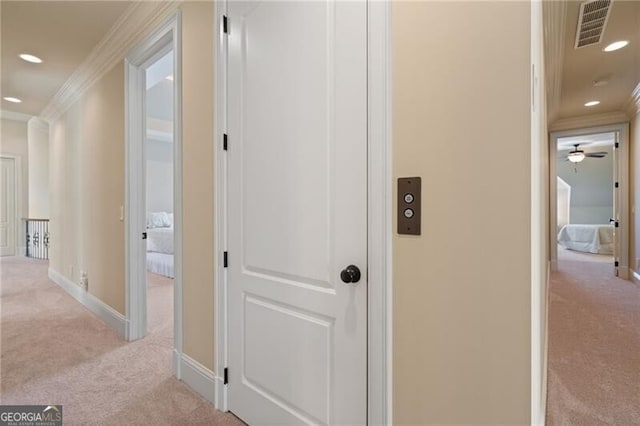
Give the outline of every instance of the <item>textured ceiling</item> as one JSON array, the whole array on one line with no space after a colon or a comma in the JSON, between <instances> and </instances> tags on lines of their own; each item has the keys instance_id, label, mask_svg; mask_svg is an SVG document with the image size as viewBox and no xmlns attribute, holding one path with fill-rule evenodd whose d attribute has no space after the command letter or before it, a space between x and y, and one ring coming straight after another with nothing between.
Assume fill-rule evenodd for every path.
<instances>
[{"instance_id":1,"label":"textured ceiling","mask_svg":"<svg viewBox=\"0 0 640 426\"><path fill-rule=\"evenodd\" d=\"M567 1L567 18L561 99L558 118L565 118L577 116L623 110L633 90L640 80L640 1L615 0L612 4L611 14L601 43L578 49L574 49L579 10L581 2L575 1ZM602 49L612 42L618 40L629 40L630 44L621 50L603 53ZM594 88L593 81L608 77L610 84ZM588 108L583 105L590 100L599 100L602 104Z\"/></svg>"},{"instance_id":2,"label":"textured ceiling","mask_svg":"<svg viewBox=\"0 0 640 426\"><path fill-rule=\"evenodd\" d=\"M24 101L19 104L10 103L2 99L2 109L37 116L75 70L80 65L119 17L132 2L126 1L7 1L1 0L0 4L1 22L0 32L1 44L1 83L0 90L2 97L9 96L20 98ZM21 53L30 53L42 58L44 62L40 64L27 63L17 56Z\"/></svg>"}]
</instances>

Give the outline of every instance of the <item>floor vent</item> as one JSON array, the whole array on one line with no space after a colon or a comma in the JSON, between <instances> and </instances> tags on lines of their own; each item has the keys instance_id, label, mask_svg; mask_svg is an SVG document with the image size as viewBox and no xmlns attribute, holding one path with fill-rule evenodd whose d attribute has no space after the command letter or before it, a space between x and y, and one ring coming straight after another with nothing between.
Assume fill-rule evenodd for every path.
<instances>
[{"instance_id":1,"label":"floor vent","mask_svg":"<svg viewBox=\"0 0 640 426\"><path fill-rule=\"evenodd\" d=\"M585 2L581 4L576 35L575 48L579 48L600 43L602 39L607 22L610 14L611 6L613 0L594 0Z\"/></svg>"}]
</instances>

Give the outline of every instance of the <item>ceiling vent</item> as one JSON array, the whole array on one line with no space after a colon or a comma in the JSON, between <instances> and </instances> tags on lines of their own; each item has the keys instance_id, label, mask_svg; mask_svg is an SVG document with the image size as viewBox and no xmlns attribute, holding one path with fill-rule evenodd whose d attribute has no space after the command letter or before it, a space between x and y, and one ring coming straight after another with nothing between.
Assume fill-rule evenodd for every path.
<instances>
[{"instance_id":1,"label":"ceiling vent","mask_svg":"<svg viewBox=\"0 0 640 426\"><path fill-rule=\"evenodd\" d=\"M579 48L600 43L602 39L607 22L610 14L611 6L613 0L594 0L585 2L581 4L576 35L575 48Z\"/></svg>"}]
</instances>

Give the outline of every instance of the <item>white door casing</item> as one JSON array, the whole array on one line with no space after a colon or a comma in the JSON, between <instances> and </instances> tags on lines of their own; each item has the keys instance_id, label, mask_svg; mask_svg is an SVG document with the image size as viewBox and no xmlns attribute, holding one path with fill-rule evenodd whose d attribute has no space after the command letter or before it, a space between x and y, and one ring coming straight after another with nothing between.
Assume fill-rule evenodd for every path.
<instances>
[{"instance_id":1,"label":"white door casing","mask_svg":"<svg viewBox=\"0 0 640 426\"><path fill-rule=\"evenodd\" d=\"M0 256L14 256L16 253L16 197L17 193L16 162L14 158L2 157L0 160L0 191L2 195L2 199L0 205Z\"/></svg>"},{"instance_id":2,"label":"white door casing","mask_svg":"<svg viewBox=\"0 0 640 426\"><path fill-rule=\"evenodd\" d=\"M177 377L181 378L180 363L183 345L182 314L182 216L182 84L182 66L181 11L176 10L150 34L129 51L125 59L125 201L124 209L125 229L125 306L127 322L126 339L130 341L142 338L147 334L146 279L146 243L142 238L142 233L146 231L145 186L146 165L145 148L146 131L145 84L146 68L169 51L173 50L173 154L174 196L173 200L174 214L174 302L173 306L174 326L173 370Z\"/></svg>"},{"instance_id":3,"label":"white door casing","mask_svg":"<svg viewBox=\"0 0 640 426\"><path fill-rule=\"evenodd\" d=\"M367 419L367 4L363 2L228 2L228 197L229 409L249 423L313 424L365 424ZM350 264L359 266L362 276L357 285L341 282L341 271Z\"/></svg>"},{"instance_id":4,"label":"white door casing","mask_svg":"<svg viewBox=\"0 0 640 426\"><path fill-rule=\"evenodd\" d=\"M557 241L557 185L556 181L557 173L556 160L558 139L566 137L610 132L615 133L619 146L615 153L615 172L619 186L614 192L616 199L615 214L619 225L616 231L616 257L619 263L618 276L623 279L628 279L633 270L630 263L628 246L629 206L629 122L621 123L552 132L549 135L549 191L550 195L549 200L549 252L551 270L557 270L558 264Z\"/></svg>"},{"instance_id":5,"label":"white door casing","mask_svg":"<svg viewBox=\"0 0 640 426\"><path fill-rule=\"evenodd\" d=\"M615 276L619 276L620 253L621 249L620 242L620 235L619 230L620 216L619 212L620 204L619 184L614 186L613 191L613 209L612 216L614 227L613 226L614 246L614 272ZM613 181L619 183L620 179L619 172L620 174L619 160L619 142L620 138L618 130L614 134L614 142L612 159L613 165Z\"/></svg>"}]
</instances>

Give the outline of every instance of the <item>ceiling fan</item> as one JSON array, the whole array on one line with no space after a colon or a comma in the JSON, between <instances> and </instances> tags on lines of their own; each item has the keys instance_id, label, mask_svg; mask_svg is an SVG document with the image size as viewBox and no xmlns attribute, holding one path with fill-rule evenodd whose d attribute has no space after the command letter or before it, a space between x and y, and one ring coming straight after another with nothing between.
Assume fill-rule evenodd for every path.
<instances>
[{"instance_id":1,"label":"ceiling fan","mask_svg":"<svg viewBox=\"0 0 640 426\"><path fill-rule=\"evenodd\" d=\"M574 149L569 152L567 156L567 160L573 163L578 163L582 161L587 157L594 158L604 158L608 153L603 151L597 152L586 153L578 148L580 144L574 144Z\"/></svg>"}]
</instances>

